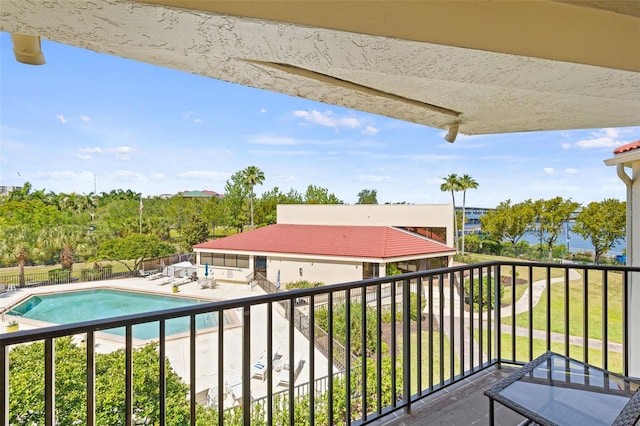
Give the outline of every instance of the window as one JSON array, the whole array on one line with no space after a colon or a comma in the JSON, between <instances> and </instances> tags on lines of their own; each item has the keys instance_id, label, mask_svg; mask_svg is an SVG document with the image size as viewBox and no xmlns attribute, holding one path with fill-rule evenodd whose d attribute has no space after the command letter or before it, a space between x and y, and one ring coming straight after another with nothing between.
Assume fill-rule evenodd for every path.
<instances>
[{"instance_id":1,"label":"window","mask_svg":"<svg viewBox=\"0 0 640 426\"><path fill-rule=\"evenodd\" d=\"M249 256L239 255L237 255L237 267L240 268L248 269L249 267Z\"/></svg>"},{"instance_id":2,"label":"window","mask_svg":"<svg viewBox=\"0 0 640 426\"><path fill-rule=\"evenodd\" d=\"M203 265L207 263L213 266L226 267L231 267L242 268L249 269L249 256L247 255L228 254L214 253L200 253L200 264Z\"/></svg>"},{"instance_id":3,"label":"window","mask_svg":"<svg viewBox=\"0 0 640 426\"><path fill-rule=\"evenodd\" d=\"M416 233L425 237L433 239L442 243L446 243L446 228L436 227L402 227L410 232Z\"/></svg>"},{"instance_id":4,"label":"window","mask_svg":"<svg viewBox=\"0 0 640 426\"><path fill-rule=\"evenodd\" d=\"M363 263L363 279L367 279L380 277L379 276L379 264L377 263L365 263L367 262Z\"/></svg>"}]
</instances>

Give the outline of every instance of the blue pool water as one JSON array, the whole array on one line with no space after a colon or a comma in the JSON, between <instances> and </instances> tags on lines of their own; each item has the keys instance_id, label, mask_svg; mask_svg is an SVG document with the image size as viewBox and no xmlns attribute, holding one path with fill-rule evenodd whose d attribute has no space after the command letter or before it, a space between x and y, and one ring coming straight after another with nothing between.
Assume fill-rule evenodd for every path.
<instances>
[{"instance_id":1,"label":"blue pool water","mask_svg":"<svg viewBox=\"0 0 640 426\"><path fill-rule=\"evenodd\" d=\"M109 289L94 289L88 290L71 291L62 293L33 296L10 310L9 315L18 315L22 317L57 324L68 324L85 321L109 318L120 316L154 311L210 302L206 300L148 294L144 293ZM145 340L158 338L159 332L159 322L153 322L133 326L133 337ZM166 334L170 335L189 331L189 317L182 317L166 321ZM200 329L218 326L217 313L196 315L196 328ZM125 328L121 327L104 331L109 333L124 336Z\"/></svg>"}]
</instances>

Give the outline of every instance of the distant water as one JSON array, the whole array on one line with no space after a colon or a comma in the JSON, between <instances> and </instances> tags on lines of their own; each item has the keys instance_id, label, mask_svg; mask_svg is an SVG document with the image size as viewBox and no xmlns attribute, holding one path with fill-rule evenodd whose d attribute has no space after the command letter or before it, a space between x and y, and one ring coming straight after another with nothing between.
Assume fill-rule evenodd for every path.
<instances>
[{"instance_id":1,"label":"distant water","mask_svg":"<svg viewBox=\"0 0 640 426\"><path fill-rule=\"evenodd\" d=\"M563 232L559 235L555 244L568 246L569 251L573 253L587 251L594 252L594 248L590 241L584 239L579 235L572 232L573 223L569 222L565 227ZM622 255L624 250L626 249L626 240L623 239L605 254L608 256ZM522 239L528 242L532 245L540 244L539 236L533 232L527 232Z\"/></svg>"}]
</instances>

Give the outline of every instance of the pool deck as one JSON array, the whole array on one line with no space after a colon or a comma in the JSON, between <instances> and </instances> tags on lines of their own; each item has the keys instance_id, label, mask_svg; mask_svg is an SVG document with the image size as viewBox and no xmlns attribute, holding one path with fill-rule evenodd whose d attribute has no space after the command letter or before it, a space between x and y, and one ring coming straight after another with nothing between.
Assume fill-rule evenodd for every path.
<instances>
[{"instance_id":1,"label":"pool deck","mask_svg":"<svg viewBox=\"0 0 640 426\"><path fill-rule=\"evenodd\" d=\"M4 314L8 309L32 295L83 289L107 288L142 291L160 295L174 295L170 284L160 285L161 280L152 280L144 278L127 278L114 280L64 284L51 286L33 287L0 294L0 307L2 326L0 333L4 332L8 321L15 318ZM214 329L198 331L196 350L196 401L205 403L208 389L217 387L218 345L218 332ZM257 296L265 293L261 288L238 284L219 283L214 289L202 289L198 282L190 282L180 286L177 295L214 301L227 300ZM225 327L223 349L224 379L232 386L237 377L241 377L241 358L237 353L242 344L242 312L229 312L230 316L238 318L238 322ZM189 340L186 334L167 337L166 352L172 366L185 382L189 383ZM251 308L251 352L257 362L261 353L266 352L267 344L267 305L258 305ZM289 324L277 307L274 307L272 334L274 348L279 348L276 358L286 362L289 352ZM308 382L309 372L309 342L296 328L293 345L295 352L301 355L301 367L295 384L299 385ZM107 353L124 347L124 338L101 332L96 334L96 352ZM315 350L315 366L314 377L319 378L326 376L330 373L326 358L319 351ZM255 399L267 395L267 382L253 377L251 381L252 395ZM23 318L18 318L22 330L46 326L46 324ZM273 371L274 393L288 388L278 385L278 373ZM235 402L228 397L223 404L230 405ZM81 336L74 336L77 341L81 341Z\"/></svg>"}]
</instances>

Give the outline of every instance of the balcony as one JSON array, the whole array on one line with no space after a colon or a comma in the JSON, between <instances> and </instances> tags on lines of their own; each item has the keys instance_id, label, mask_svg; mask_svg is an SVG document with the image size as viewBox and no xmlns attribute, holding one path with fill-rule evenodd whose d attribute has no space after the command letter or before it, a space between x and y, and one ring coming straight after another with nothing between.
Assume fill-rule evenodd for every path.
<instances>
[{"instance_id":1,"label":"balcony","mask_svg":"<svg viewBox=\"0 0 640 426\"><path fill-rule=\"evenodd\" d=\"M550 349L617 373L629 375L629 358L639 356L629 345L628 298L631 275L636 275L640 268L511 262L488 262L303 290L260 295L114 318L7 333L0 338L0 379L5 391L0 401L0 413L4 424L231 424L425 424L472 424L487 417L488 401L481 393L497 379ZM498 423L517 423L519 418L505 409L496 413ZM142 339L135 332L144 324L151 323L157 337ZM169 330L175 318L186 318L187 329L177 334ZM121 327L121 336L116 338L106 332ZM19 365L30 351L29 365Z\"/></svg>"}]
</instances>

